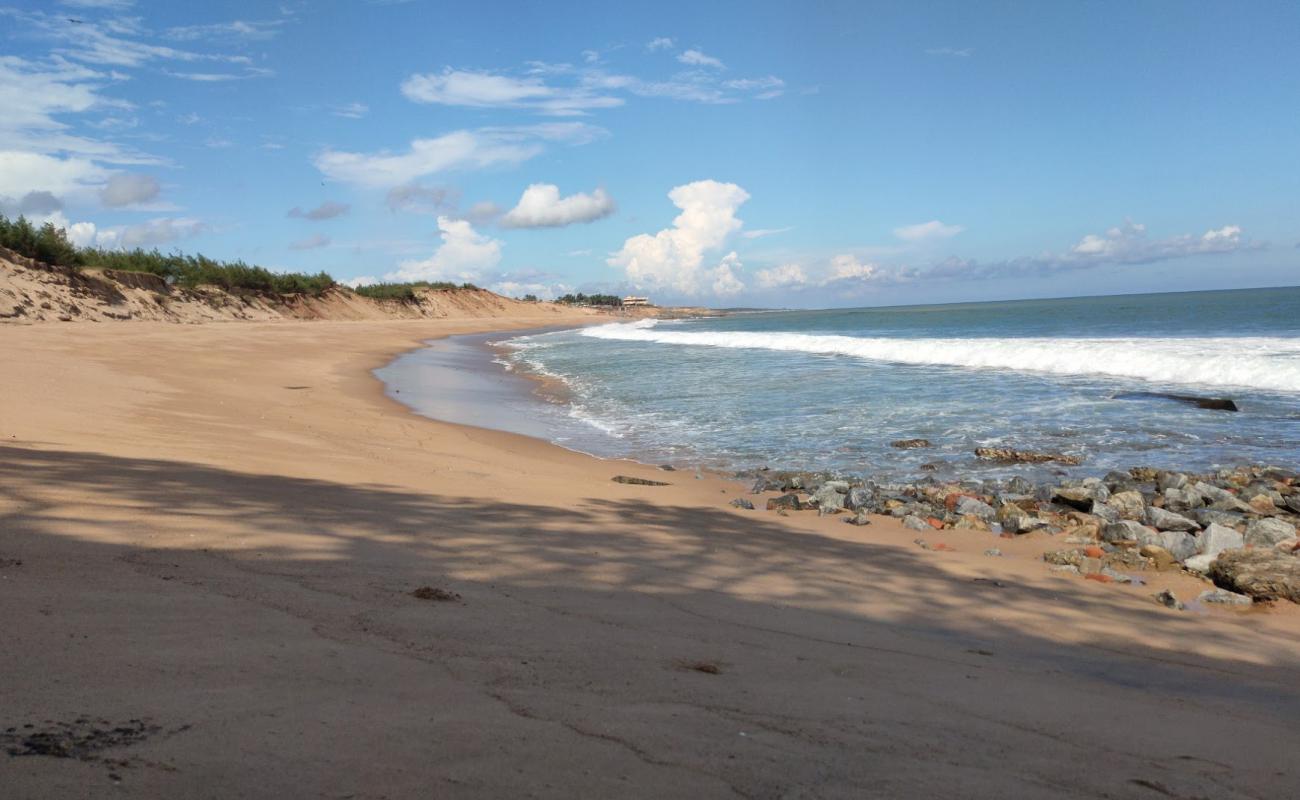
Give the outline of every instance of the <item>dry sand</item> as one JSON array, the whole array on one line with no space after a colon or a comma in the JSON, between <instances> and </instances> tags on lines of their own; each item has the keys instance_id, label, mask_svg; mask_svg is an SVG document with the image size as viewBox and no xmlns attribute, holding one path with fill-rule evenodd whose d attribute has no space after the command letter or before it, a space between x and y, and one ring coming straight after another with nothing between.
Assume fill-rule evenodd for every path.
<instances>
[{"instance_id":1,"label":"dry sand","mask_svg":"<svg viewBox=\"0 0 1300 800\"><path fill-rule=\"evenodd\" d=\"M944 797L1295 797L1300 777L1293 755L1300 724L1300 620L1293 607L1199 616L1158 607L1148 595L1165 584L1187 599L1202 587L1188 576L1163 576L1148 589L1104 586L1051 574L1036 556L1049 544L1035 534L1010 543L959 530L925 536L957 552L923 550L892 520L859 529L832 518L734 510L725 504L743 488L718 478L589 458L527 438L427 421L386 398L369 371L425 337L556 322L551 315L480 320L291 323L43 325L0 326L0 751L61 748L76 757L0 756L1 797ZM612 483L617 473L672 481L663 488ZM416 599L410 592L424 585L460 595L451 601Z\"/></svg>"}]
</instances>

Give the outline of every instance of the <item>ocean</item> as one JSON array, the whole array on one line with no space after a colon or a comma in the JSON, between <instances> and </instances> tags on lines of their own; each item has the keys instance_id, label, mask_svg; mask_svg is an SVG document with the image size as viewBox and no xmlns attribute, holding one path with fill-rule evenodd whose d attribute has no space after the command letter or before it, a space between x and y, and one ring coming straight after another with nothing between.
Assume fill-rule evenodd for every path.
<instances>
[{"instance_id":1,"label":"ocean","mask_svg":"<svg viewBox=\"0 0 1300 800\"><path fill-rule=\"evenodd\" d=\"M1060 468L994 466L974 458L974 448L989 446L1064 453L1082 458L1083 464L1067 471L1085 475L1142 465L1199 471L1243 463L1300 466L1300 287L900 307L742 313L716 318L632 322L461 342L432 360L484 358L490 341L499 375L479 374L465 394L479 419L464 419L467 410L429 402L427 387L401 398L431 416L527 433L596 455L728 470L760 467L810 469L899 480L923 476L990 477ZM1160 394L1232 399L1238 412L1203 409ZM932 447L900 451L891 441L926 438ZM404 373L431 373L428 353L424 365L407 365Z\"/></svg>"}]
</instances>

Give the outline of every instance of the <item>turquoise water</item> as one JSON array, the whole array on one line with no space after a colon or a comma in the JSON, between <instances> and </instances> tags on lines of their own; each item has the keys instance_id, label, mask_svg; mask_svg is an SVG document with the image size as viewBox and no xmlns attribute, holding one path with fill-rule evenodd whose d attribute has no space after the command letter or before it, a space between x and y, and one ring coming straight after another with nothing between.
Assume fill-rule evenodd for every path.
<instances>
[{"instance_id":1,"label":"turquoise water","mask_svg":"<svg viewBox=\"0 0 1300 800\"><path fill-rule=\"evenodd\" d=\"M1300 465L1300 288L1273 289L821 311L767 312L697 320L628 323L518 337L505 341L503 362L516 372L545 374L567 386L566 404L538 409L536 418L552 440L586 452L733 469L753 467L813 468L896 477L916 476L924 463L955 474L995 471L973 459L973 448L993 445L1082 455L1085 473L1142 465L1197 469L1242 462ZM1142 394L1151 391L1233 398L1241 412L1211 411ZM932 449L901 451L888 446L894 439L931 439Z\"/></svg>"}]
</instances>

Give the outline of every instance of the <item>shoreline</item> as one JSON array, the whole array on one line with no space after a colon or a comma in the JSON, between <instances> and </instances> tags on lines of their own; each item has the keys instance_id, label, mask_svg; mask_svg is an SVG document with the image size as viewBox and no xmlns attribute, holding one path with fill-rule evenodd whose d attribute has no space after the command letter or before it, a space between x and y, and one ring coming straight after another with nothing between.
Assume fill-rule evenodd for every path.
<instances>
[{"instance_id":1,"label":"shoreline","mask_svg":"<svg viewBox=\"0 0 1300 800\"><path fill-rule=\"evenodd\" d=\"M1290 607L1194 616L1159 607L1147 596L1162 587L1194 593L1192 578L1161 572L1142 590L1066 579L1044 570L1042 533L1005 541L1002 559L982 556L989 534L935 530L922 550L898 521L881 516L862 529L815 513L770 514L731 509L735 483L578 454L529 437L430 421L389 397L370 370L434 337L526 326L517 319L195 326L138 323L0 328L0 369L14 388L0 396L0 602L13 646L0 653L8 725L144 720L139 740L74 759L0 757L0 772L16 797L95 794L111 783L103 757L124 760L117 777L136 796L177 796L200 784L223 795L273 791L409 795L438 789L457 795L762 795L836 784L909 796L932 795L960 780L975 797L1072 786L1057 793L1141 797L1129 779L1149 775L1184 792L1220 795L1228 784L1263 793L1295 784L1285 747L1300 701L1291 673L1300 661L1300 616ZM1149 753L1166 752L1228 764L1227 772L1152 770ZM410 596L423 585L459 596L445 603ZM359 740L387 742L382 764L354 744ZM668 487L614 483L617 474L669 482ZM1136 748L1114 748L1115 724ZM1044 702L1007 705L1012 695Z\"/></svg>"}]
</instances>

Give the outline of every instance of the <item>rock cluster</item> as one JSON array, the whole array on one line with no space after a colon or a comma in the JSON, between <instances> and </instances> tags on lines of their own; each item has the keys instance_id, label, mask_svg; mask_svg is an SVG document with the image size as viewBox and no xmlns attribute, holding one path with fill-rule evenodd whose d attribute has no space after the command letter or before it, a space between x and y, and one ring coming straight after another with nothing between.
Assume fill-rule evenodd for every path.
<instances>
[{"instance_id":1,"label":"rock cluster","mask_svg":"<svg viewBox=\"0 0 1300 800\"><path fill-rule=\"evenodd\" d=\"M893 516L909 529L919 531L958 529L988 531L1010 538L1037 531L1062 536L1072 547L1047 553L1043 558L1060 571L1073 571L1102 582L1131 582L1123 570L1182 569L1207 577L1224 590L1260 600L1287 599L1300 604L1300 537L1300 472L1267 467L1245 467L1201 475L1142 468L1053 484L1035 484L1021 477L999 480L948 482L929 477L913 483L884 483L843 478L826 473L761 471L753 473L753 493L781 492L767 501L767 508L788 511L814 509L820 514L847 514L846 522L866 525L868 514ZM1017 451L997 451L996 458L1010 460ZM1202 602L1229 602L1216 595L1199 598ZM1022 454L1035 461L1053 454Z\"/></svg>"}]
</instances>

